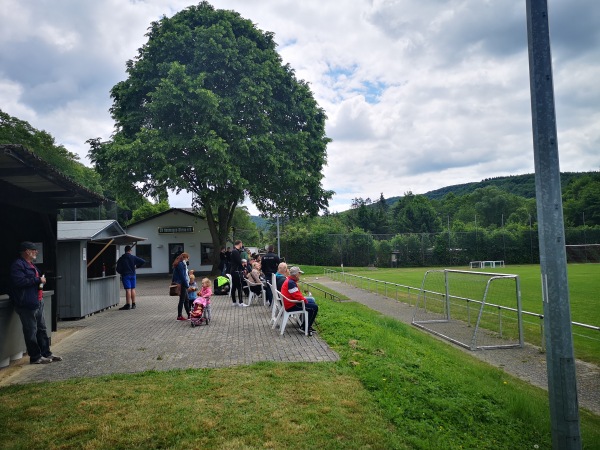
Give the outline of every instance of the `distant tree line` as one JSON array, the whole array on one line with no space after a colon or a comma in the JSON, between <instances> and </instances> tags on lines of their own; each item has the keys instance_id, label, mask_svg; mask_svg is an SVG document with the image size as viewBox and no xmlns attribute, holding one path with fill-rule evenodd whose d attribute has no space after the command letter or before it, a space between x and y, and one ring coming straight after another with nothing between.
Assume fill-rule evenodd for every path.
<instances>
[{"instance_id":1,"label":"distant tree line","mask_svg":"<svg viewBox=\"0 0 600 450\"><path fill-rule=\"evenodd\" d=\"M299 219L285 222L280 236L282 251L289 260L299 263L321 265L375 266L388 267L392 265L409 266L466 265L473 260L502 260L512 264L539 263L536 199L513 194L510 182L511 178L521 184L528 178L534 179L533 175L515 177L504 177L504 188L486 185L482 188L471 183L471 191L458 195L449 190L441 199L431 199L426 195L415 195L410 191L391 204L382 194L378 200L355 198L349 211L312 218ZM600 244L600 172L569 174L563 187L563 203L567 245Z\"/></svg>"}]
</instances>

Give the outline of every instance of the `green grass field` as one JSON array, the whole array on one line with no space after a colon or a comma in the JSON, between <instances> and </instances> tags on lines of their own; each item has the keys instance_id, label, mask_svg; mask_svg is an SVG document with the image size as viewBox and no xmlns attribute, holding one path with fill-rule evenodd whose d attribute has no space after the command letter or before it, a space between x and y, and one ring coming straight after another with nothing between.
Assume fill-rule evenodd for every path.
<instances>
[{"instance_id":1,"label":"green grass field","mask_svg":"<svg viewBox=\"0 0 600 450\"><path fill-rule=\"evenodd\" d=\"M600 327L600 264L569 264L568 269L570 300L572 321ZM485 269L485 272L515 274L520 276L522 310L538 314L543 314L540 265L516 265L497 269ZM421 287L425 272L431 268L366 269L361 268L344 268L345 272L359 276L417 288ZM600 332L596 330L590 330L574 325L572 329L574 338L575 357L600 365ZM536 345L544 346L541 329L543 321L536 317L524 315L524 326L525 340ZM397 291L388 286L387 295L412 304L416 302L416 294L410 297L406 294L406 289ZM385 294L383 285L378 287L373 283L368 283L360 280L356 283L371 290L378 289L378 294ZM305 269L303 266L303 270L322 274L323 269L315 268ZM332 270L340 271L340 267L332 268Z\"/></svg>"}]
</instances>

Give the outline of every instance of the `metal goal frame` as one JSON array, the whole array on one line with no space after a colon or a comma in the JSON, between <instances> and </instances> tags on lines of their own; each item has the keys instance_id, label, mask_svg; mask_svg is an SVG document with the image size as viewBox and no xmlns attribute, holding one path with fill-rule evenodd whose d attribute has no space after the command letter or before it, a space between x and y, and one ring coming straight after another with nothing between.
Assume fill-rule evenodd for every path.
<instances>
[{"instance_id":1,"label":"metal goal frame","mask_svg":"<svg viewBox=\"0 0 600 450\"><path fill-rule=\"evenodd\" d=\"M520 286L520 280L519 275L447 269L428 270L425 274L415 307L412 321L413 325L470 350L475 350L523 347L524 342ZM453 293L452 278L458 274L466 279L470 277L487 278L481 298L471 298ZM501 281L505 283L514 280L514 287L515 303L514 307L503 306L489 302L488 297L489 291ZM508 343L503 335L502 323L503 314L516 315L516 331L519 337ZM497 328L493 333L495 339L484 339L490 336L490 330L482 327L482 318L485 310L489 316L489 311L497 311L498 319ZM439 292L426 289L429 276L442 273L444 278L444 292ZM452 309L458 307L466 309L468 319L452 317ZM477 305L476 311L475 324L471 325L471 305ZM461 333L452 332L459 328ZM453 326L443 325L453 323Z\"/></svg>"}]
</instances>

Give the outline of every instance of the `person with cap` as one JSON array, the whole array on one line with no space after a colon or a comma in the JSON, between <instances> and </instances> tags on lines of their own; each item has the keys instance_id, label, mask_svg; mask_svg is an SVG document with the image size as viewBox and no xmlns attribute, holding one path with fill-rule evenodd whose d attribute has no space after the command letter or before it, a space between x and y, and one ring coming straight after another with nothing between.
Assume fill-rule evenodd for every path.
<instances>
[{"instance_id":1,"label":"person with cap","mask_svg":"<svg viewBox=\"0 0 600 450\"><path fill-rule=\"evenodd\" d=\"M20 244L20 257L13 262L10 267L10 296L16 312L20 316L27 351L31 364L46 364L55 361L62 361L62 357L53 354L50 349L50 340L48 336L44 316L43 286L46 282L46 278L33 263L37 257L38 250L36 244L26 241Z\"/></svg>"},{"instance_id":2,"label":"person with cap","mask_svg":"<svg viewBox=\"0 0 600 450\"><path fill-rule=\"evenodd\" d=\"M252 270L250 265L248 263L247 259L242 259L241 262L241 269L242 275L245 279L247 277L248 273Z\"/></svg>"},{"instance_id":3,"label":"person with cap","mask_svg":"<svg viewBox=\"0 0 600 450\"><path fill-rule=\"evenodd\" d=\"M294 300L302 300L305 304L304 306L308 313L308 333L311 337L316 331L312 326L318 313L318 307L313 297L305 297L301 292L297 284L300 279L300 274L304 273L298 266L294 266L289 269L289 274L290 274L281 287L281 293L284 297L283 302L286 311L295 311L300 310L303 308L297 304L288 301L287 299ZM299 328L304 332L304 327L302 326Z\"/></svg>"},{"instance_id":4,"label":"person with cap","mask_svg":"<svg viewBox=\"0 0 600 450\"><path fill-rule=\"evenodd\" d=\"M145 264L145 260L136 256L136 255L131 254L132 247L128 244L125 248L125 253L117 260L116 271L121 275L122 283L126 293L126 304L118 310L127 310L136 308L136 269L144 265Z\"/></svg>"}]
</instances>

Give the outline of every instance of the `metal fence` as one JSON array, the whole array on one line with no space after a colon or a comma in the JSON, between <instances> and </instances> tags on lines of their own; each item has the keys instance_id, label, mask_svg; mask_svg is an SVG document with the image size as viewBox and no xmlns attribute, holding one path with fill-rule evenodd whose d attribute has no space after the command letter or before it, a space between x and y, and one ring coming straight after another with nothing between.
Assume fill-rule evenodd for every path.
<instances>
[{"instance_id":1,"label":"metal fence","mask_svg":"<svg viewBox=\"0 0 600 450\"><path fill-rule=\"evenodd\" d=\"M382 296L393 298L398 301L408 304L415 307L421 292L421 288L408 286L399 284L351 274L346 272L324 268L324 275L336 281L340 281ZM526 341L539 346L545 351L544 327L543 314L526 311L522 311L523 319L524 336ZM578 338L596 342L600 342L600 327L573 321L572 323L573 331L573 335ZM505 317L512 317L513 313L509 307L499 305L495 305L498 309L499 320L502 320L503 309L506 311ZM537 321L527 320L534 317Z\"/></svg>"}]
</instances>

